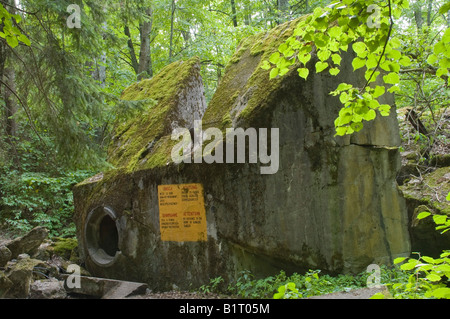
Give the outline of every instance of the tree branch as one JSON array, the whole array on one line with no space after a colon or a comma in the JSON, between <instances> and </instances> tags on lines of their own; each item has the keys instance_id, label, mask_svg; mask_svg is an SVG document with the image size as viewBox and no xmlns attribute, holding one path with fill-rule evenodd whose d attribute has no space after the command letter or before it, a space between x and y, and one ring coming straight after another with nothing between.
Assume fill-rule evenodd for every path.
<instances>
[{"instance_id":1,"label":"tree branch","mask_svg":"<svg viewBox=\"0 0 450 319\"><path fill-rule=\"evenodd\" d=\"M389 0L388 2L389 12L389 16L390 24L388 33L386 41L384 45L383 50L378 61L377 66L376 66L364 87L360 90L360 92L361 94L370 83L372 78L375 73L379 68L381 63L381 61L385 53L392 31L394 23L392 17L392 10L391 1Z\"/></svg>"}]
</instances>

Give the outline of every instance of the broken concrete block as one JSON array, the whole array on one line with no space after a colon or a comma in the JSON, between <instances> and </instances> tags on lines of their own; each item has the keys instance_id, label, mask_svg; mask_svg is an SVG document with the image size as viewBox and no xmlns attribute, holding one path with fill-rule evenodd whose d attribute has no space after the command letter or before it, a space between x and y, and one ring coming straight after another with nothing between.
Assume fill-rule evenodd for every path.
<instances>
[{"instance_id":1,"label":"broken concrete block","mask_svg":"<svg viewBox=\"0 0 450 319\"><path fill-rule=\"evenodd\" d=\"M48 236L48 230L43 227L37 227L32 229L29 233L22 237L17 238L5 244L6 247L11 251L12 255L12 259L17 258L19 254L25 253L31 255L36 252L39 247L42 243Z\"/></svg>"},{"instance_id":2,"label":"broken concrete block","mask_svg":"<svg viewBox=\"0 0 450 319\"><path fill-rule=\"evenodd\" d=\"M12 254L10 250L5 246L0 246L0 267L4 267L7 263L9 261L12 259Z\"/></svg>"},{"instance_id":3,"label":"broken concrete block","mask_svg":"<svg viewBox=\"0 0 450 319\"><path fill-rule=\"evenodd\" d=\"M79 280L78 284L68 283L69 276L65 276L64 287L67 292L90 296L105 299L120 299L128 297L128 296L145 294L148 287L148 285L144 283L131 282L93 277L79 276Z\"/></svg>"},{"instance_id":4,"label":"broken concrete block","mask_svg":"<svg viewBox=\"0 0 450 319\"><path fill-rule=\"evenodd\" d=\"M0 271L0 298L5 298L5 297L10 289L14 284L5 274L3 271Z\"/></svg>"},{"instance_id":5,"label":"broken concrete block","mask_svg":"<svg viewBox=\"0 0 450 319\"><path fill-rule=\"evenodd\" d=\"M42 261L29 258L23 258L15 262L11 262L7 265L7 269L5 273L7 277L13 284L13 285L8 291L5 296L7 298L16 298L23 299L28 297L30 292L30 286L33 280L33 272L36 267L45 267L45 265Z\"/></svg>"},{"instance_id":6,"label":"broken concrete block","mask_svg":"<svg viewBox=\"0 0 450 319\"><path fill-rule=\"evenodd\" d=\"M171 65L159 76L125 90L140 100L158 95L163 103L152 106L139 117L123 124L113 142L110 158L117 168L79 184L74 188L75 218L81 257L92 275L147 283L153 290L168 290L175 284L182 289L200 286L219 276L227 281L236 280L241 270L249 270L258 276L273 275L281 270L298 272L316 269L334 273L360 272L372 264L390 264L395 257L410 255L410 244L405 203L396 185L396 176L400 166L398 125L392 95L386 93L381 103L392 105L392 115L365 124L365 129L349 137L336 137L334 123L339 111L340 101L330 94L342 81L361 88L365 83L364 72L353 72L351 53L343 54L341 73L336 77L312 71L307 81L299 77L295 66L284 76L269 81L269 72L260 67L294 31L298 21L291 21L267 32L243 40L227 68L219 86L203 116L201 124L205 131L210 128L223 133L227 128L257 131L278 129L278 139L266 139L266 151L271 150L278 169L272 174L262 175L260 170L268 164L261 161L251 162L247 152L244 163L221 161L207 163L202 153L193 163L176 163L171 156L176 141L172 140L173 123L190 128L192 124L179 120L188 108L179 98L203 91L188 84L199 85L198 65L191 60ZM173 74L179 74L179 84L173 85ZM186 99L190 101L202 101L201 97ZM243 149L248 150L253 146L248 143ZM311 69L317 57L313 55ZM224 142L222 136L217 145Z\"/></svg>"},{"instance_id":7,"label":"broken concrete block","mask_svg":"<svg viewBox=\"0 0 450 319\"><path fill-rule=\"evenodd\" d=\"M30 287L30 292L29 299L65 299L67 296L66 290L64 288L64 283L56 279L49 279L47 280L38 280L33 282Z\"/></svg>"}]
</instances>

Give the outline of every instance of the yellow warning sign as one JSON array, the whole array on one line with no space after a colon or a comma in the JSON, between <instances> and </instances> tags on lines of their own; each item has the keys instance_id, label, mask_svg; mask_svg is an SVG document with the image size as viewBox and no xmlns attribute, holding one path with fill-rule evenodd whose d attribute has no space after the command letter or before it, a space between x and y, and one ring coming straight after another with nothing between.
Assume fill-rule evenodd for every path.
<instances>
[{"instance_id":1,"label":"yellow warning sign","mask_svg":"<svg viewBox=\"0 0 450 319\"><path fill-rule=\"evenodd\" d=\"M207 231L206 216L203 193L203 188L201 184L182 184L178 185L162 185L158 186L159 203L160 223L161 241L187 242L198 241L207 241Z\"/></svg>"}]
</instances>

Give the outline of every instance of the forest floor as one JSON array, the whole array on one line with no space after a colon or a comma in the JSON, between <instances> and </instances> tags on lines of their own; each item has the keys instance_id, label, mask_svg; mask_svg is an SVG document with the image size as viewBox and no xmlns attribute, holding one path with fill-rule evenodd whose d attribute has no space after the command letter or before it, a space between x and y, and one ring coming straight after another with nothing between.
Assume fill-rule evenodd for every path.
<instances>
[{"instance_id":1,"label":"forest floor","mask_svg":"<svg viewBox=\"0 0 450 319\"><path fill-rule=\"evenodd\" d=\"M241 299L240 297L221 294L207 293L208 294L194 292L190 292L170 291L171 292L157 293L149 293L145 295L139 295L126 298L127 299ZM307 298L308 299L369 299L375 294L380 292L386 294L387 294L387 289L383 287L381 288L367 288L357 289L351 290L347 292L338 292L330 294L326 294Z\"/></svg>"}]
</instances>

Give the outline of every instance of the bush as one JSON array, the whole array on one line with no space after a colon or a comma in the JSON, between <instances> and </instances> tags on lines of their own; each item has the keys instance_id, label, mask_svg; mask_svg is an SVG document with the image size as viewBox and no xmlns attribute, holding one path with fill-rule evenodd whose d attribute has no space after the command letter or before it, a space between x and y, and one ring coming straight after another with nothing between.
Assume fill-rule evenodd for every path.
<instances>
[{"instance_id":1,"label":"bush","mask_svg":"<svg viewBox=\"0 0 450 319\"><path fill-rule=\"evenodd\" d=\"M21 173L17 171L8 171L0 174L0 221L8 226L8 229L20 233L26 232L38 225L48 228L50 237L58 236L61 237L67 237L74 236L75 232L75 226L72 220L73 212L73 200L72 189L74 185L91 175L91 173L84 171L71 172L59 174L59 176L53 176L49 173L39 173L27 172Z\"/></svg>"}]
</instances>

